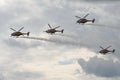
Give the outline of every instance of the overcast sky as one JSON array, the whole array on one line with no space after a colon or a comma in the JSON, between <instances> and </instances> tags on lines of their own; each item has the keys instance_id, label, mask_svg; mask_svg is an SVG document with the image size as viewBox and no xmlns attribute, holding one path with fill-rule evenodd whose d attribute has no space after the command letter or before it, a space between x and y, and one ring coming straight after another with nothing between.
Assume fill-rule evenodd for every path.
<instances>
[{"instance_id":1,"label":"overcast sky","mask_svg":"<svg viewBox=\"0 0 120 80\"><path fill-rule=\"evenodd\" d=\"M120 1L118 0L0 0L0 25L1 23L0 32L1 32L0 37L1 37L0 42L0 80L56 80L107 80L120 80L120 53L119 55L120 49L120 21ZM13 38L9 36L13 31L8 28L12 28L11 27L17 30L24 26L23 32L31 31L30 36L33 39L23 38ZM96 19L95 23L89 23L84 25L76 24L77 18L74 16L78 16L82 17L88 13L90 14L86 19L91 19L95 18ZM49 35L43 31L49 29L48 22L52 27L61 26L58 30L65 29L62 36L59 32L55 35ZM111 54L103 55L98 53L100 49L99 46L108 47L109 45L113 46L109 50L116 49L115 53Z\"/></svg>"}]
</instances>

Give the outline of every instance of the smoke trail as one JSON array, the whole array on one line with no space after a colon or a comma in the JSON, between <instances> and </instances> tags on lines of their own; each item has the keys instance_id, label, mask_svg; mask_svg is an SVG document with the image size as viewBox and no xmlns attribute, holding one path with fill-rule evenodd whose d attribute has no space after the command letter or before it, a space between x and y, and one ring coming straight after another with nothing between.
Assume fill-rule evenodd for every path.
<instances>
[{"instance_id":1,"label":"smoke trail","mask_svg":"<svg viewBox=\"0 0 120 80\"><path fill-rule=\"evenodd\" d=\"M65 41L65 40L63 41L58 39L46 39L46 38L42 38L42 37L19 37L19 38L26 38L26 39L35 39L35 40L42 40L42 41L53 42L53 43L64 44L64 45L73 45L73 46L85 46L86 47L87 46L79 42ZM88 46L87 47L88 47Z\"/></svg>"},{"instance_id":2,"label":"smoke trail","mask_svg":"<svg viewBox=\"0 0 120 80\"><path fill-rule=\"evenodd\" d=\"M78 38L78 36L66 34L53 34L55 35L67 37L72 38Z\"/></svg>"},{"instance_id":3,"label":"smoke trail","mask_svg":"<svg viewBox=\"0 0 120 80\"><path fill-rule=\"evenodd\" d=\"M40 38L36 37L27 37L23 36L25 37L18 37L21 38L32 39L45 41L51 42L55 42L54 41L46 39L47 38L43 38L39 37Z\"/></svg>"},{"instance_id":4,"label":"smoke trail","mask_svg":"<svg viewBox=\"0 0 120 80\"><path fill-rule=\"evenodd\" d=\"M115 26L115 27L108 25L96 24L86 24L84 25L89 25L99 27L103 28L103 27L116 29L120 28L120 27Z\"/></svg>"}]
</instances>

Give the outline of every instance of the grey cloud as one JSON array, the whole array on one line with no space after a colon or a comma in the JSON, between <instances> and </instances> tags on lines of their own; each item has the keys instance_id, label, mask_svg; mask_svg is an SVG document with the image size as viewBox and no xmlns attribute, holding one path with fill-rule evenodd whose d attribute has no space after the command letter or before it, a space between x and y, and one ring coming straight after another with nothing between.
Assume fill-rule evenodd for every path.
<instances>
[{"instance_id":1,"label":"grey cloud","mask_svg":"<svg viewBox=\"0 0 120 80\"><path fill-rule=\"evenodd\" d=\"M0 74L0 80L6 80L5 76L1 73Z\"/></svg>"},{"instance_id":2,"label":"grey cloud","mask_svg":"<svg viewBox=\"0 0 120 80\"><path fill-rule=\"evenodd\" d=\"M120 1L118 0L80 0L83 1L114 1L112 2L116 1Z\"/></svg>"},{"instance_id":3,"label":"grey cloud","mask_svg":"<svg viewBox=\"0 0 120 80\"><path fill-rule=\"evenodd\" d=\"M92 57L92 59L91 57L89 61L82 60L84 59L79 59L78 62L84 71L89 74L93 74L97 76L104 77L110 77L108 78L113 77L120 77L120 71L119 66L120 68L120 62L113 62L113 60L105 60L101 58L96 57Z\"/></svg>"},{"instance_id":4,"label":"grey cloud","mask_svg":"<svg viewBox=\"0 0 120 80\"><path fill-rule=\"evenodd\" d=\"M120 11L119 8L120 10L119 6L120 8L120 3L115 3L117 4L113 4L108 7L106 7L103 9L107 12L106 13L110 14L110 16L116 16L114 15L119 16ZM120 19L119 17L118 17L114 18L117 20L115 21L119 23ZM118 21L118 19L119 19L119 20Z\"/></svg>"},{"instance_id":5,"label":"grey cloud","mask_svg":"<svg viewBox=\"0 0 120 80\"><path fill-rule=\"evenodd\" d=\"M29 44L22 39L18 38L14 38L10 37L12 38L5 39L1 41L7 44L5 45L8 45L10 47L22 49L27 49L31 48L35 47L33 48L40 46L41 46L45 43L39 42L35 41L37 42L31 41L31 43L29 43Z\"/></svg>"},{"instance_id":6,"label":"grey cloud","mask_svg":"<svg viewBox=\"0 0 120 80\"><path fill-rule=\"evenodd\" d=\"M13 73L10 78L12 79L10 80L14 79L12 80L17 80L15 79L19 80L23 79L26 80L31 79L29 80L34 79L39 79L44 76L42 75L44 74L37 72L13 72Z\"/></svg>"},{"instance_id":7,"label":"grey cloud","mask_svg":"<svg viewBox=\"0 0 120 80\"><path fill-rule=\"evenodd\" d=\"M16 47L20 48L24 48L22 47L26 48L26 46L22 43L16 40L14 40L18 38L12 39L12 38L7 40L3 40L3 42L4 42L8 45L14 47L18 48Z\"/></svg>"},{"instance_id":8,"label":"grey cloud","mask_svg":"<svg viewBox=\"0 0 120 80\"><path fill-rule=\"evenodd\" d=\"M42 72L38 72L34 71L30 72L31 71L15 71L12 69L8 71L7 70L3 72L1 70L0 73L0 79L3 80L22 80L20 79L24 80L22 79L26 80L30 79L28 80L34 80L34 79L38 80L45 76Z\"/></svg>"},{"instance_id":9,"label":"grey cloud","mask_svg":"<svg viewBox=\"0 0 120 80\"><path fill-rule=\"evenodd\" d=\"M58 64L63 65L67 65L72 64L78 59L71 59L67 60L59 61Z\"/></svg>"},{"instance_id":10,"label":"grey cloud","mask_svg":"<svg viewBox=\"0 0 120 80\"><path fill-rule=\"evenodd\" d=\"M90 2L115 2L120 0L70 0L73 1L77 1Z\"/></svg>"}]
</instances>

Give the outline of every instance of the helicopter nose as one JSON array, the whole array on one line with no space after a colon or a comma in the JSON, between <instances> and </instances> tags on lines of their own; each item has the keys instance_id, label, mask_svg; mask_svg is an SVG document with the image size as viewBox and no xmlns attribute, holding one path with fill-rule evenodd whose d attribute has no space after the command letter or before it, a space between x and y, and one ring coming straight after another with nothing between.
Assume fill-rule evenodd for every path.
<instances>
[{"instance_id":1,"label":"helicopter nose","mask_svg":"<svg viewBox=\"0 0 120 80\"><path fill-rule=\"evenodd\" d=\"M10 35L13 36L13 33Z\"/></svg>"},{"instance_id":2,"label":"helicopter nose","mask_svg":"<svg viewBox=\"0 0 120 80\"><path fill-rule=\"evenodd\" d=\"M79 20L77 21L76 22L76 23L80 23L80 20Z\"/></svg>"},{"instance_id":3,"label":"helicopter nose","mask_svg":"<svg viewBox=\"0 0 120 80\"><path fill-rule=\"evenodd\" d=\"M47 31L44 31L48 33L49 33L48 29Z\"/></svg>"},{"instance_id":4,"label":"helicopter nose","mask_svg":"<svg viewBox=\"0 0 120 80\"><path fill-rule=\"evenodd\" d=\"M102 53L102 51L99 51L99 53Z\"/></svg>"}]
</instances>

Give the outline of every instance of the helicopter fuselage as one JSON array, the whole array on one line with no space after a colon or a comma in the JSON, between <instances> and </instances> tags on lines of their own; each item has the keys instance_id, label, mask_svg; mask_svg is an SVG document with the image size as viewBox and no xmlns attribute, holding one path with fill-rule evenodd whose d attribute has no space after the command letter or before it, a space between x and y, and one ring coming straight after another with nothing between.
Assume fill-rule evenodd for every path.
<instances>
[{"instance_id":1,"label":"helicopter fuselage","mask_svg":"<svg viewBox=\"0 0 120 80\"><path fill-rule=\"evenodd\" d=\"M85 23L89 20L82 18L84 19L80 19L76 22L79 23Z\"/></svg>"},{"instance_id":2,"label":"helicopter fuselage","mask_svg":"<svg viewBox=\"0 0 120 80\"><path fill-rule=\"evenodd\" d=\"M19 36L24 34L20 32L19 32L14 32L10 35L13 36Z\"/></svg>"},{"instance_id":3,"label":"helicopter fuselage","mask_svg":"<svg viewBox=\"0 0 120 80\"><path fill-rule=\"evenodd\" d=\"M50 29L45 32L49 33L53 33L58 32L54 29Z\"/></svg>"},{"instance_id":4,"label":"helicopter fuselage","mask_svg":"<svg viewBox=\"0 0 120 80\"><path fill-rule=\"evenodd\" d=\"M25 35L29 36L30 32L25 33L19 32L15 32L10 35L12 36L17 36L18 37L22 35L24 36Z\"/></svg>"},{"instance_id":5,"label":"helicopter fuselage","mask_svg":"<svg viewBox=\"0 0 120 80\"><path fill-rule=\"evenodd\" d=\"M104 54L109 53L107 52L112 52L106 49L103 50L99 51L99 53Z\"/></svg>"}]
</instances>

